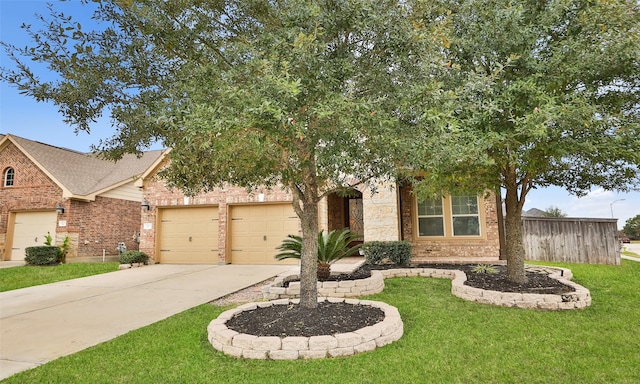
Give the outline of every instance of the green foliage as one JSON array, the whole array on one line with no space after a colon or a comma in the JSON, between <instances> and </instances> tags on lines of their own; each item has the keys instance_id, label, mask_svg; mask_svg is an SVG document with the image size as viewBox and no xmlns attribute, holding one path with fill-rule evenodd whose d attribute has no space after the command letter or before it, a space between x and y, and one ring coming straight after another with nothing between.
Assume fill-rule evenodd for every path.
<instances>
[{"instance_id":1,"label":"green foliage","mask_svg":"<svg viewBox=\"0 0 640 384\"><path fill-rule=\"evenodd\" d=\"M360 237L348 229L330 231L327 235L324 231L320 231L317 236L318 250L317 259L318 263L322 263L331 264L343 258L356 255L360 249L360 245L349 246L355 241L359 241ZM289 235L277 249L281 252L274 256L278 260L291 259L289 258L301 259L303 238L296 235Z\"/></svg>"},{"instance_id":2,"label":"green foliage","mask_svg":"<svg viewBox=\"0 0 640 384\"><path fill-rule=\"evenodd\" d=\"M479 273L491 274L495 274L499 272L497 268L495 266L487 264L478 264L472 268L472 272Z\"/></svg>"},{"instance_id":3,"label":"green foliage","mask_svg":"<svg viewBox=\"0 0 640 384\"><path fill-rule=\"evenodd\" d=\"M568 215L567 214L563 212L560 208L552 206L549 206L542 214L543 217L551 217L560 218L565 217Z\"/></svg>"},{"instance_id":4,"label":"green foliage","mask_svg":"<svg viewBox=\"0 0 640 384\"><path fill-rule=\"evenodd\" d=\"M54 265L59 264L60 261L58 256L59 248L55 246L35 246L31 247L25 247L25 262L30 265Z\"/></svg>"},{"instance_id":5,"label":"green foliage","mask_svg":"<svg viewBox=\"0 0 640 384\"><path fill-rule=\"evenodd\" d=\"M636 216L628 219L625 223L623 228L623 232L631 239L636 240L640 239L640 215L636 215Z\"/></svg>"},{"instance_id":6,"label":"green foliage","mask_svg":"<svg viewBox=\"0 0 640 384\"><path fill-rule=\"evenodd\" d=\"M129 250L120 254L120 264L128 264L141 263L146 265L148 263L149 257L146 253L139 251L133 250Z\"/></svg>"},{"instance_id":7,"label":"green foliage","mask_svg":"<svg viewBox=\"0 0 640 384\"><path fill-rule=\"evenodd\" d=\"M64 263L66 262L66 254L67 254L70 247L70 238L66 235L65 237L62 244L58 246L57 256L59 262ZM44 244L49 246L53 246L53 239L50 233L48 232L45 236L45 240Z\"/></svg>"},{"instance_id":8,"label":"green foliage","mask_svg":"<svg viewBox=\"0 0 640 384\"><path fill-rule=\"evenodd\" d=\"M640 7L636 0L620 0L595 2L579 0L555 1L443 1L432 1L423 13L426 25L440 25L443 29L441 66L431 68L434 77L440 80L443 94L449 96L438 101L450 112L448 127L434 127L428 118L420 121L415 140L422 144L413 168L425 171L416 191L421 194L463 192L505 191L506 253L510 278L524 278L524 252L519 224L521 212L528 192L535 187L560 186L577 195L584 195L594 186L625 191L640 187L640 114L638 108L640 97ZM434 107L427 102L422 108L427 111Z\"/></svg>"},{"instance_id":9,"label":"green foliage","mask_svg":"<svg viewBox=\"0 0 640 384\"><path fill-rule=\"evenodd\" d=\"M93 20L99 24L97 32L85 30L69 16L55 13L44 19L42 31L25 25L33 44L22 48L3 43L7 56L15 61L14 68L1 68L0 79L16 86L24 94L57 105L66 122L88 132L91 123L109 112L117 133L97 147L103 156L116 159L127 153L136 153L158 140L171 149L170 163L160 174L169 185L191 195L229 184L250 188L261 186L283 186L293 193L294 207L302 223L303 236L309 240L318 232L317 203L332 191L393 177L415 138L413 114L424 114L415 110L409 90L416 85L420 99L429 100L438 93L434 78L426 74L422 64L431 60L434 30L417 19L414 7L422 7L422 1L368 0L212 1L179 1L106 0L82 3L94 11ZM307 244L301 262L301 304L316 307L315 249ZM59 76L53 80L33 74L29 64L33 62L44 63ZM438 121L435 110L429 113L433 125Z\"/></svg>"},{"instance_id":10,"label":"green foliage","mask_svg":"<svg viewBox=\"0 0 640 384\"><path fill-rule=\"evenodd\" d=\"M411 243L404 241L372 241L364 243L362 247L367 264L373 265L377 265L387 260L396 265L402 266L406 266L410 264L411 254Z\"/></svg>"}]
</instances>

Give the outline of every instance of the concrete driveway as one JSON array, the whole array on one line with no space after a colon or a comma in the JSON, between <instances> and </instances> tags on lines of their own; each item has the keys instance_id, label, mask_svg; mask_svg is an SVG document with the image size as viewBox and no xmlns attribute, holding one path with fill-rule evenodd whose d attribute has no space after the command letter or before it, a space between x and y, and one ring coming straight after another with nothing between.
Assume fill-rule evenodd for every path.
<instances>
[{"instance_id":1,"label":"concrete driveway","mask_svg":"<svg viewBox=\"0 0 640 384\"><path fill-rule=\"evenodd\" d=\"M158 264L39 286L0 293L0 380L21 371L32 368L62 356L69 355L201 304L211 301L270 278L285 271L298 268L291 265L262 265L258 266L230 265L166 265Z\"/></svg>"}]
</instances>

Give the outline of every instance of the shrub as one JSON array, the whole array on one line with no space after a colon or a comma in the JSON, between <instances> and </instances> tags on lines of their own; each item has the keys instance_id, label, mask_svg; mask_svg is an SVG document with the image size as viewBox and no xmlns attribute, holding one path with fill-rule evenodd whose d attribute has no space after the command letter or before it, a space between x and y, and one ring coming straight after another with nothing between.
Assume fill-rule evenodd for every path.
<instances>
[{"instance_id":1,"label":"shrub","mask_svg":"<svg viewBox=\"0 0 640 384\"><path fill-rule=\"evenodd\" d=\"M37 246L29 247L25 248L25 262L30 265L54 265L59 263L58 252L58 247L54 246L48 246Z\"/></svg>"},{"instance_id":2,"label":"shrub","mask_svg":"<svg viewBox=\"0 0 640 384\"><path fill-rule=\"evenodd\" d=\"M66 254L67 254L70 247L70 240L68 236L65 236L64 240L62 245L56 247L58 248L57 253L58 261L62 263L66 263ZM53 239L50 233L48 232L45 236L45 240L44 244L48 246L52 246L55 244L52 244L53 240Z\"/></svg>"},{"instance_id":3,"label":"shrub","mask_svg":"<svg viewBox=\"0 0 640 384\"><path fill-rule=\"evenodd\" d=\"M143 252L134 250L124 251L120 256L120 264L130 264L139 263L148 264L149 256Z\"/></svg>"},{"instance_id":4,"label":"shrub","mask_svg":"<svg viewBox=\"0 0 640 384\"><path fill-rule=\"evenodd\" d=\"M357 254L361 245L349 246L353 242L359 240L359 236L348 229L341 230L334 230L326 234L322 231L319 232L317 237L318 247L318 266L317 275L319 280L327 280L330 276L330 264L343 258L352 256ZM292 258L297 259L301 259L303 237L296 235L289 235L277 249L282 252L275 255L275 259L280 260Z\"/></svg>"},{"instance_id":5,"label":"shrub","mask_svg":"<svg viewBox=\"0 0 640 384\"><path fill-rule=\"evenodd\" d=\"M411 243L404 241L389 241L385 242L381 241L373 241L364 243L362 247L367 264L374 265L380 264L384 261L387 260L396 265L405 266L410 264L411 254Z\"/></svg>"},{"instance_id":6,"label":"shrub","mask_svg":"<svg viewBox=\"0 0 640 384\"><path fill-rule=\"evenodd\" d=\"M487 264L478 264L471 269L472 272L477 273L493 274L497 274L499 271L495 266Z\"/></svg>"}]
</instances>

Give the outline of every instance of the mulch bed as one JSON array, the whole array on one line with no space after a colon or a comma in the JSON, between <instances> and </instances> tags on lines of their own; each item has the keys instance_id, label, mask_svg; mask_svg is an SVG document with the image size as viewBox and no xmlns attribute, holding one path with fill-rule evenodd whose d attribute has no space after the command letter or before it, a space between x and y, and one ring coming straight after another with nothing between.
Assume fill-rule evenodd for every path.
<instances>
[{"instance_id":1,"label":"mulch bed","mask_svg":"<svg viewBox=\"0 0 640 384\"><path fill-rule=\"evenodd\" d=\"M259 336L308 336L330 335L351 332L375 324L384 320L384 312L378 308L362 305L323 302L315 309L304 309L295 304L285 305L279 305L242 312L226 322L227 327L237 332ZM478 288L497 291L545 294L560 294L576 291L573 287L567 286L543 273L527 271L527 277L528 281L524 284L517 284L509 282L506 277L506 266L495 266L499 273L478 273L471 271L476 265L466 264L422 264L411 267L423 268L456 269L464 271L467 276L466 285ZM371 277L371 270L391 269L399 267L391 265L373 266L365 265L350 274L333 275L327 280L334 281L361 279Z\"/></svg>"},{"instance_id":2,"label":"mulch bed","mask_svg":"<svg viewBox=\"0 0 640 384\"><path fill-rule=\"evenodd\" d=\"M316 309L304 309L299 305L275 305L265 308L259 308L255 310L242 312L226 322L227 327L238 332L259 336L277 336L281 337L292 336L316 336L350 332L384 321L384 312L379 308L363 305L340 303L321 302Z\"/></svg>"}]
</instances>

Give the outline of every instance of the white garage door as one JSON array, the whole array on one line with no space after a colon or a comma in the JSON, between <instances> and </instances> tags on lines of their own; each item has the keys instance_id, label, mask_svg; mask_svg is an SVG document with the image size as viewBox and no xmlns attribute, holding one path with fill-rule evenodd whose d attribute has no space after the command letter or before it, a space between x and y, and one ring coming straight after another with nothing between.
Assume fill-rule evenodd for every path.
<instances>
[{"instance_id":1,"label":"white garage door","mask_svg":"<svg viewBox=\"0 0 640 384\"><path fill-rule=\"evenodd\" d=\"M299 220L291 204L267 204L240 206L230 206L230 236L231 264L277 264L284 263L297 264L297 260L290 260L278 261L273 257L279 251L275 250L289 234L299 235L300 231L300 225Z\"/></svg>"},{"instance_id":2,"label":"white garage door","mask_svg":"<svg viewBox=\"0 0 640 384\"><path fill-rule=\"evenodd\" d=\"M218 207L190 207L188 208L160 209L159 241L159 262L167 264L218 264Z\"/></svg>"},{"instance_id":3,"label":"white garage door","mask_svg":"<svg viewBox=\"0 0 640 384\"><path fill-rule=\"evenodd\" d=\"M33 246L43 246L45 241L45 237L49 232L55 240L56 223L57 217L56 211L50 212L19 212L15 214L13 233L12 246L10 260L24 260L25 254L25 248Z\"/></svg>"}]
</instances>

